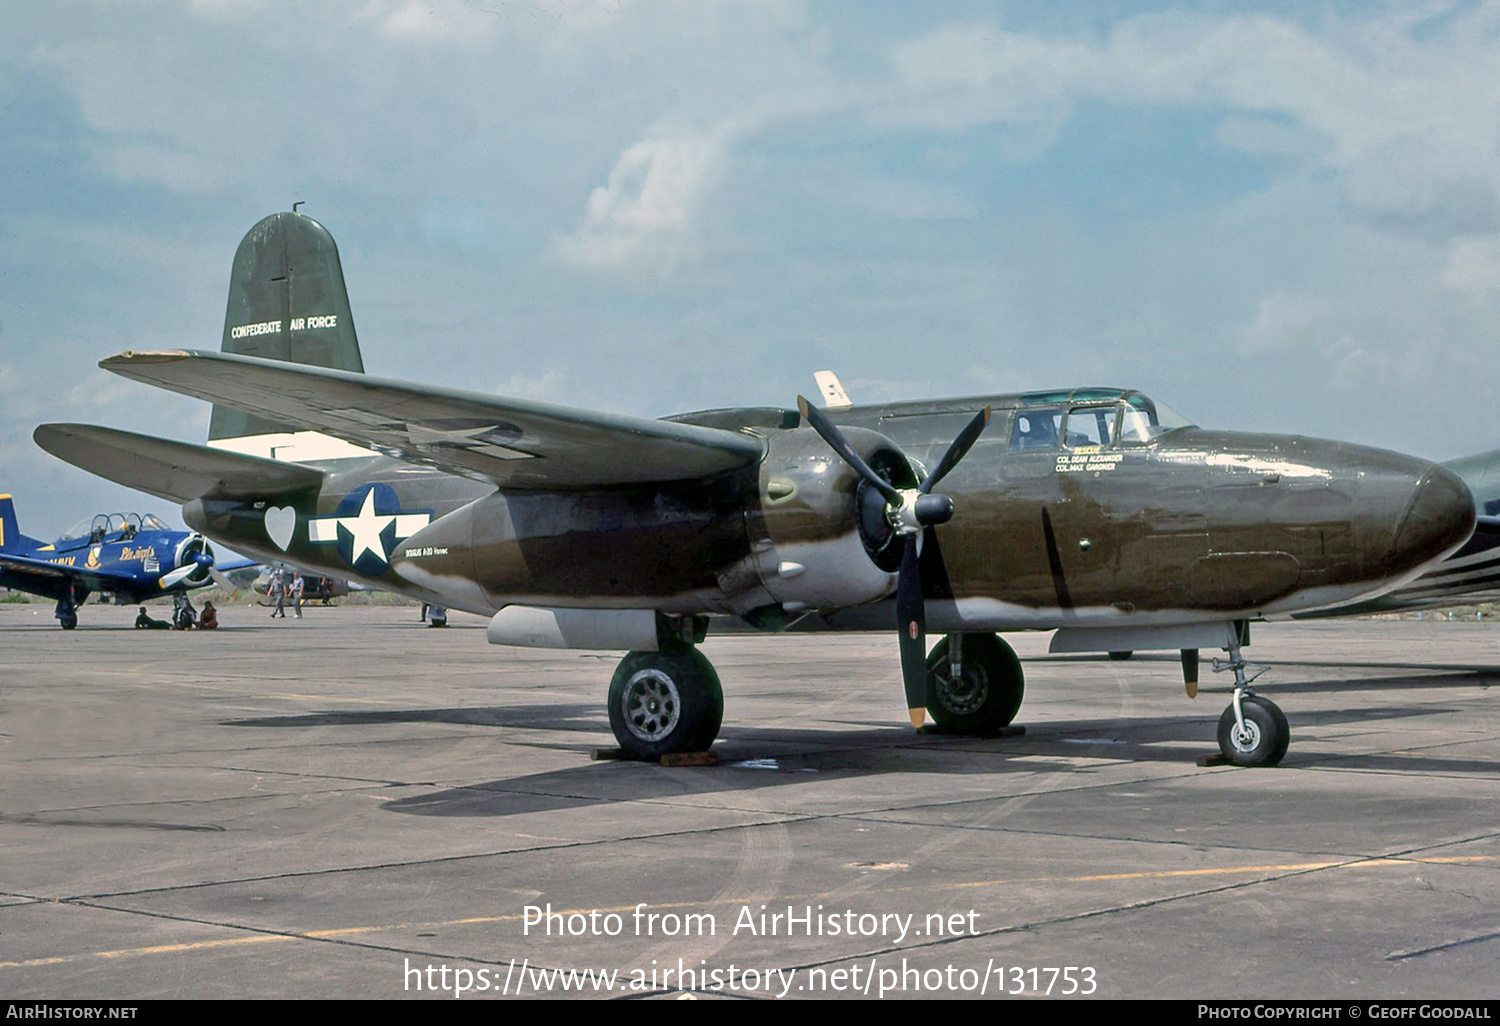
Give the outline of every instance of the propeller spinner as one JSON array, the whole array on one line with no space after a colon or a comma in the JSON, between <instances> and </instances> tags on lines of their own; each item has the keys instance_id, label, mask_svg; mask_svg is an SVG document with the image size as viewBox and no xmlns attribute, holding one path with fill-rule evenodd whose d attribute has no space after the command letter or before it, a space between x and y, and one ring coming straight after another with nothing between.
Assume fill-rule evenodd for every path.
<instances>
[{"instance_id":1,"label":"propeller spinner","mask_svg":"<svg viewBox=\"0 0 1500 1026\"><path fill-rule=\"evenodd\" d=\"M927 684L925 606L920 570L919 540L928 528L949 521L955 512L951 497L931 490L959 463L979 437L991 417L991 406L982 408L953 441L933 471L914 489L899 489L876 473L852 448L837 427L821 411L799 395L797 407L809 424L863 479L885 499L885 516L893 532L905 539L897 581L896 605L903 681L909 714L914 727L920 727L925 717Z\"/></svg>"}]
</instances>

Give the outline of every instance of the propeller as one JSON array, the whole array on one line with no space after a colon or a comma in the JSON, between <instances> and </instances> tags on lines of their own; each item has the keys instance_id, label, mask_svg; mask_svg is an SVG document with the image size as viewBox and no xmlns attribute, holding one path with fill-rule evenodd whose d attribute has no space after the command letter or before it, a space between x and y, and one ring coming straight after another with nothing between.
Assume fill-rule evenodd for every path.
<instances>
[{"instance_id":1,"label":"propeller","mask_svg":"<svg viewBox=\"0 0 1500 1026\"><path fill-rule=\"evenodd\" d=\"M962 460L987 425L992 413L990 405L981 409L952 442L934 469L924 478L916 489L899 489L876 473L852 447L826 415L800 395L797 407L809 424L861 477L885 499L885 516L894 533L904 538L904 548L897 579L896 607L903 681L910 718L914 727L920 727L925 717L927 676L925 604L920 569L920 540L928 528L947 522L955 514L952 498L932 490Z\"/></svg>"},{"instance_id":2,"label":"propeller","mask_svg":"<svg viewBox=\"0 0 1500 1026\"><path fill-rule=\"evenodd\" d=\"M158 583L161 590L169 590L201 572L205 572L218 582L221 575L214 567L214 557L208 544L199 536L195 536L183 553L181 565L163 575Z\"/></svg>"}]
</instances>

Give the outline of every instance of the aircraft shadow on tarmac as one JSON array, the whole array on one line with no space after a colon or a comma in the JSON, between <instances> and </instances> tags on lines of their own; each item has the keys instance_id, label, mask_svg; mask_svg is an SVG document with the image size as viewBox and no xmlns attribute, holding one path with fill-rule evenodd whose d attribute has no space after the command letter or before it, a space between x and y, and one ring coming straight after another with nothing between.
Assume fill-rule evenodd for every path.
<instances>
[{"instance_id":1,"label":"aircraft shadow on tarmac","mask_svg":"<svg viewBox=\"0 0 1500 1026\"><path fill-rule=\"evenodd\" d=\"M507 707L503 706L389 710L330 711L294 715L223 721L220 726L275 728L293 728L319 726L359 726L395 723L438 723L536 729L609 731L608 723L596 703L536 704Z\"/></svg>"},{"instance_id":2,"label":"aircraft shadow on tarmac","mask_svg":"<svg viewBox=\"0 0 1500 1026\"><path fill-rule=\"evenodd\" d=\"M1071 772L1081 759L1185 764L1212 753L1216 701L1200 715L1050 720L1030 724L1025 736L984 739L925 733L918 735L884 721L831 721L826 729L799 727L725 727L714 750L720 765L707 768L665 768L651 764L605 762L438 791L385 803L386 810L413 815L473 817L517 815L619 802L753 791L808 782L909 773L947 775ZM288 729L409 723L441 723L609 736L609 727L595 702L393 710L329 711L221 722L225 726ZM1282 767L1383 770L1411 773L1496 774L1500 764L1482 759L1444 757L1436 754L1330 753L1303 748ZM1332 678L1279 684L1276 690L1289 696L1366 690L1488 687L1487 670L1434 666L1371 664L1438 673L1431 677ZM1388 723L1453 712L1446 706L1406 704L1384 707L1299 709L1292 731L1363 726L1378 732ZM598 747L596 739L562 742L506 738L508 744L586 752Z\"/></svg>"},{"instance_id":3,"label":"aircraft shadow on tarmac","mask_svg":"<svg viewBox=\"0 0 1500 1026\"><path fill-rule=\"evenodd\" d=\"M449 817L503 817L634 801L646 801L753 792L783 786L917 773L947 776L1020 772L1039 775L1075 772L1078 758L1105 758L1121 761L1192 761L1191 752L1154 752L1139 743L1096 739L1089 743L1069 744L1062 740L1028 743L1024 750L990 752L973 748L970 738L962 751L918 745L757 758L728 740L716 747L721 764L707 768L667 768L645 763L602 763L457 787L390 801L381 806L387 811L411 815ZM1395 770L1411 773L1496 773L1500 766L1478 760L1386 755L1324 757L1310 752L1301 763L1308 768ZM1026 755L1026 760L973 758L977 755ZM933 802L949 802L952 797L934 790ZM1283 764L1283 772L1297 769L1296 764ZM995 795L975 795L975 800L987 800Z\"/></svg>"}]
</instances>

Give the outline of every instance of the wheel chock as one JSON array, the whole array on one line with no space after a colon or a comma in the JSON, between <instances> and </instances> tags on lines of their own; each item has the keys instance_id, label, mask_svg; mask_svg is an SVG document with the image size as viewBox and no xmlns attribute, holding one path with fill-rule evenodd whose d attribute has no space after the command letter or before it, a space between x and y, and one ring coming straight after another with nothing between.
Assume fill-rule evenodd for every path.
<instances>
[{"instance_id":1,"label":"wheel chock","mask_svg":"<svg viewBox=\"0 0 1500 1026\"><path fill-rule=\"evenodd\" d=\"M718 764L717 757L711 752L685 752L681 753L671 753L661 756L660 765L674 767L714 766Z\"/></svg>"}]
</instances>

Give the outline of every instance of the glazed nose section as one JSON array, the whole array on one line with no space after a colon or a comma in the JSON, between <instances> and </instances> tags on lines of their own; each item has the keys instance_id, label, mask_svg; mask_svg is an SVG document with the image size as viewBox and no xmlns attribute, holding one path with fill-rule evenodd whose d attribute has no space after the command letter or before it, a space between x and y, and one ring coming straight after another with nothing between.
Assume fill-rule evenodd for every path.
<instances>
[{"instance_id":1,"label":"glazed nose section","mask_svg":"<svg viewBox=\"0 0 1500 1026\"><path fill-rule=\"evenodd\" d=\"M1408 508L1397 525L1391 552L1397 560L1415 566L1445 556L1468 540L1475 527L1476 515L1473 497L1462 479L1444 467L1433 466L1417 480Z\"/></svg>"}]
</instances>

